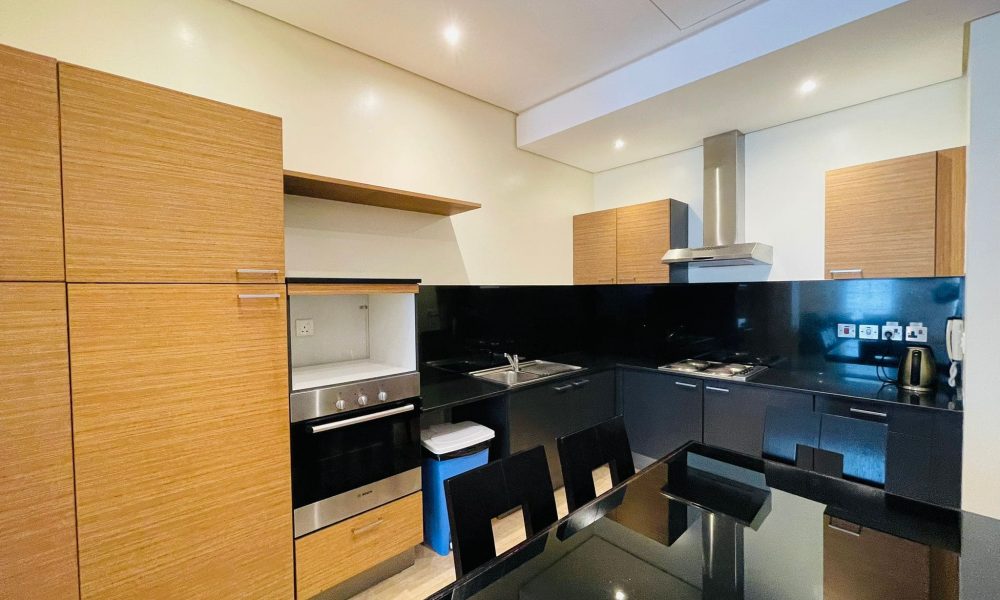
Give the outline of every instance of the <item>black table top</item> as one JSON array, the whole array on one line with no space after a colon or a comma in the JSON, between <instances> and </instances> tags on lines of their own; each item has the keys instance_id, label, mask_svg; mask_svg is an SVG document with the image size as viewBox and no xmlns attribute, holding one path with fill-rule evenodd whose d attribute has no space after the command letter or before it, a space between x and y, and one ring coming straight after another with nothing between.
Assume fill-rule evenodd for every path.
<instances>
[{"instance_id":1,"label":"black table top","mask_svg":"<svg viewBox=\"0 0 1000 600\"><path fill-rule=\"evenodd\" d=\"M432 596L436 599L512 599L633 600L649 598L704 598L790 600L833 598L917 598L975 600L1000 597L1000 521L972 514L935 508L890 497L879 490L693 442L668 457L653 464L589 504Z\"/></svg>"}]
</instances>

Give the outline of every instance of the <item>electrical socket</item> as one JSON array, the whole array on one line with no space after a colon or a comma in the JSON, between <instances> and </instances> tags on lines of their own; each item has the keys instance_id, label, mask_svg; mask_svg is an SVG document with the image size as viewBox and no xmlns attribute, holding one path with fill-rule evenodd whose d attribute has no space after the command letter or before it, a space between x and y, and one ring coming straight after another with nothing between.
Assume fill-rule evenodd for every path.
<instances>
[{"instance_id":1,"label":"electrical socket","mask_svg":"<svg viewBox=\"0 0 1000 600\"><path fill-rule=\"evenodd\" d=\"M886 322L882 329L881 339L885 340L887 332L892 334L890 339L893 341L903 341L903 329L898 322Z\"/></svg>"},{"instance_id":2,"label":"electrical socket","mask_svg":"<svg viewBox=\"0 0 1000 600\"><path fill-rule=\"evenodd\" d=\"M838 337L843 338L852 338L856 337L856 324L837 324L837 333Z\"/></svg>"},{"instance_id":3,"label":"electrical socket","mask_svg":"<svg viewBox=\"0 0 1000 600\"><path fill-rule=\"evenodd\" d=\"M879 339L879 325L863 324L859 326L858 333L859 339L875 340Z\"/></svg>"},{"instance_id":4,"label":"electrical socket","mask_svg":"<svg viewBox=\"0 0 1000 600\"><path fill-rule=\"evenodd\" d=\"M313 319L297 319L295 322L295 331L297 337L314 336L314 323Z\"/></svg>"},{"instance_id":5,"label":"electrical socket","mask_svg":"<svg viewBox=\"0 0 1000 600\"><path fill-rule=\"evenodd\" d=\"M927 327L920 322L912 322L906 327L905 334L905 340L908 342L927 342L928 336Z\"/></svg>"}]
</instances>

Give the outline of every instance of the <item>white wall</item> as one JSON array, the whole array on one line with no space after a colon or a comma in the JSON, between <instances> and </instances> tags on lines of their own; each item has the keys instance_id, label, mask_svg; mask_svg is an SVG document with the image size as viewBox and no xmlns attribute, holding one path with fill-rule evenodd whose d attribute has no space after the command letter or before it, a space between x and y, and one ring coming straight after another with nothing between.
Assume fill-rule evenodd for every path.
<instances>
[{"instance_id":1,"label":"white wall","mask_svg":"<svg viewBox=\"0 0 1000 600\"><path fill-rule=\"evenodd\" d=\"M963 487L963 509L1000 519L1000 371L995 364L998 354L995 342L1000 338L1000 269L997 265L997 257L1000 253L1000 14L972 22L968 69L970 84L970 141L968 151L966 282L967 359L964 364L965 392Z\"/></svg>"},{"instance_id":2,"label":"white wall","mask_svg":"<svg viewBox=\"0 0 1000 600\"><path fill-rule=\"evenodd\" d=\"M592 201L591 174L515 149L513 114L224 0L5 0L0 6L0 42L90 67L281 116L284 120L285 168L390 186L482 203L484 208L448 219L398 211L289 198L286 209L288 270L328 271L338 275L423 277L429 283L571 283L571 214L589 210Z\"/></svg>"},{"instance_id":3,"label":"white wall","mask_svg":"<svg viewBox=\"0 0 1000 600\"><path fill-rule=\"evenodd\" d=\"M748 134L746 138L746 208L747 240L774 245L774 266L734 267L691 269L691 281L774 280L822 279L824 275L824 175L830 169L967 144L968 138L967 111L967 81L962 78ZM700 147L599 173L594 178L594 204L599 209L669 197L690 203L689 243L693 246L702 244L702 160Z\"/></svg>"}]
</instances>

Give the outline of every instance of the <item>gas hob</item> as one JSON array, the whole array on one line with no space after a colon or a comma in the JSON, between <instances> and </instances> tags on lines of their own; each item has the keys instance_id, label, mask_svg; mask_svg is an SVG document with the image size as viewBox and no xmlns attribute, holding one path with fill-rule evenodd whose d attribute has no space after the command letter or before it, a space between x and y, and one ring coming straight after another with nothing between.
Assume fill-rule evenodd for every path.
<instances>
[{"instance_id":1,"label":"gas hob","mask_svg":"<svg viewBox=\"0 0 1000 600\"><path fill-rule=\"evenodd\" d=\"M768 368L766 366L732 362L723 362L694 359L687 359L658 367L662 371L683 375L690 375L738 381L746 381Z\"/></svg>"}]
</instances>

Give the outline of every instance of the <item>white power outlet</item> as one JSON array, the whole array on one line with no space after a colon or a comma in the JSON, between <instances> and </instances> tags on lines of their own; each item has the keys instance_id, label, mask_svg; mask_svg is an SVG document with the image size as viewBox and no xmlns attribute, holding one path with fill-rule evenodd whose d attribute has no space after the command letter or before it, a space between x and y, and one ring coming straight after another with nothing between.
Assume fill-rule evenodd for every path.
<instances>
[{"instance_id":1,"label":"white power outlet","mask_svg":"<svg viewBox=\"0 0 1000 600\"><path fill-rule=\"evenodd\" d=\"M296 337L313 336L314 334L314 323L313 319L297 319L295 322Z\"/></svg>"},{"instance_id":2,"label":"white power outlet","mask_svg":"<svg viewBox=\"0 0 1000 600\"><path fill-rule=\"evenodd\" d=\"M903 329L898 322L886 322L882 329L882 334L881 339L887 339L887 333L892 333L890 339L893 341L902 341L903 337Z\"/></svg>"},{"instance_id":3,"label":"white power outlet","mask_svg":"<svg viewBox=\"0 0 1000 600\"><path fill-rule=\"evenodd\" d=\"M920 322L912 322L906 327L905 334L905 338L907 342L927 342L928 336L927 327Z\"/></svg>"},{"instance_id":4,"label":"white power outlet","mask_svg":"<svg viewBox=\"0 0 1000 600\"><path fill-rule=\"evenodd\" d=\"M858 329L858 335L859 339L875 340L879 339L879 326L877 325L861 324Z\"/></svg>"},{"instance_id":5,"label":"white power outlet","mask_svg":"<svg viewBox=\"0 0 1000 600\"><path fill-rule=\"evenodd\" d=\"M856 324L837 324L837 336L841 338L852 338L856 337Z\"/></svg>"}]
</instances>

